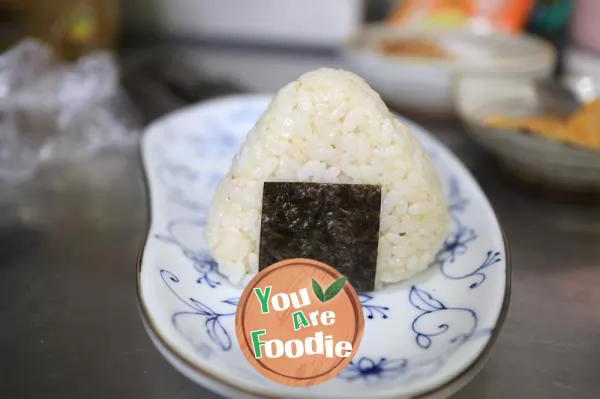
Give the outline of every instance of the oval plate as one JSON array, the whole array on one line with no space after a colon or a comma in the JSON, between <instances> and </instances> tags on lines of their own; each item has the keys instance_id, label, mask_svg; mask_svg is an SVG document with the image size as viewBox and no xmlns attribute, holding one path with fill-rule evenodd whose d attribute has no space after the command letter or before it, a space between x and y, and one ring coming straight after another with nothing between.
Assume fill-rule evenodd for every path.
<instances>
[{"instance_id":1,"label":"oval plate","mask_svg":"<svg viewBox=\"0 0 600 399\"><path fill-rule=\"evenodd\" d=\"M335 379L322 384L305 388L289 387L270 382L253 369L241 353L235 334L235 311L242 289L233 286L219 273L217 263L212 259L203 242L203 230L212 194L246 135L268 105L271 97L259 95L237 95L217 99L184 109L161 119L148 128L142 141L142 155L150 196L150 228L138 265L138 295L144 325L153 342L172 365L194 381L228 397L346 398L448 397L472 378L483 365L498 335L508 307L510 288L510 270L505 243L498 221L487 199L471 175L452 153L419 126L402 118L422 143L435 165L448 199L449 210L452 216L452 229L433 266L411 280L389 286L380 292L359 295L366 320L363 340L356 357Z\"/></svg>"}]
</instances>

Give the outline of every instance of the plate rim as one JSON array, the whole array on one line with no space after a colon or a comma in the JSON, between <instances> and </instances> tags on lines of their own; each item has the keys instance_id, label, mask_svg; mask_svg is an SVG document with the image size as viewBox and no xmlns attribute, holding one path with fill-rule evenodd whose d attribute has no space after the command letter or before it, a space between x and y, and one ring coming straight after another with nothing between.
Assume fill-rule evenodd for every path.
<instances>
[{"instance_id":1,"label":"plate rim","mask_svg":"<svg viewBox=\"0 0 600 399\"><path fill-rule=\"evenodd\" d=\"M216 385L225 386L230 390L240 393L247 397L266 399L277 399L281 397L268 395L230 382L216 375L209 369L202 367L190 360L176 349L161 335L144 302L142 291L142 265L145 251L151 234L152 224L152 203L149 172L146 166L145 143L156 125L200 106L235 98L272 98L274 94L258 93L245 93L220 96L186 106L160 117L148 125L142 133L141 143L138 147L138 154L141 160L143 188L146 201L145 232L138 249L138 254L136 262L136 297L138 309L145 332L152 343L172 367L197 384L196 380L180 370L181 365L195 373L201 375L203 379L212 380ZM486 344L469 365L445 383L426 391L410 397L417 399L445 398L455 393L473 379L485 365L489 359L505 323L510 304L512 285L512 257L505 232L487 196L472 174L454 153L421 125L400 115L394 114L403 120L417 127L427 134L430 139L452 156L467 173L472 180L491 209L502 238L505 256L505 288L501 307L491 334ZM174 360L168 358L162 354L164 349Z\"/></svg>"}]
</instances>

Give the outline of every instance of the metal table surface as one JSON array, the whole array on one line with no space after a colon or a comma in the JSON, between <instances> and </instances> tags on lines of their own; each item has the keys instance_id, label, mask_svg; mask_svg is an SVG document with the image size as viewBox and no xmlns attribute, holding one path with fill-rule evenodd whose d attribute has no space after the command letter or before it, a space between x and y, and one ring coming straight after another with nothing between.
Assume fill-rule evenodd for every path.
<instances>
[{"instance_id":1,"label":"metal table surface","mask_svg":"<svg viewBox=\"0 0 600 399\"><path fill-rule=\"evenodd\" d=\"M137 307L135 285L136 257L145 232L147 203L137 153L115 151L96 158L85 164L45 171L31 189L23 194L16 209L22 223L0 226L0 398L133 398L182 399L218 397L189 381L173 369L154 348L143 330ZM501 335L489 362L477 377L455 396L459 399L499 398L597 398L600 394L600 208L597 204L585 205L561 198L544 196L521 189L502 178L479 150L471 145L458 128L430 127L473 171L496 211L508 237L513 261L513 282L511 306ZM247 73L263 74L270 85L279 85L278 76L270 80L260 62L244 53L236 65L247 70L245 79L256 82ZM230 68L234 55L221 55L225 60L221 71ZM312 66L305 63L294 67L304 69ZM314 64L325 63L317 57ZM243 60L256 65L244 65Z\"/></svg>"}]
</instances>

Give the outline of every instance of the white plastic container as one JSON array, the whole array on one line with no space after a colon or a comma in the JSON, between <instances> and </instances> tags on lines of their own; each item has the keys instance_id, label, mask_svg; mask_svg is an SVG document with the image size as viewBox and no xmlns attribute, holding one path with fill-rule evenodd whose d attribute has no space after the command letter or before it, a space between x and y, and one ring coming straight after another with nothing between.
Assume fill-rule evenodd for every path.
<instances>
[{"instance_id":1,"label":"white plastic container","mask_svg":"<svg viewBox=\"0 0 600 399\"><path fill-rule=\"evenodd\" d=\"M250 43L320 47L336 47L359 30L363 22L365 0L177 0L127 0L125 5L126 27L138 31L154 30L161 34L189 39L236 41Z\"/></svg>"}]
</instances>

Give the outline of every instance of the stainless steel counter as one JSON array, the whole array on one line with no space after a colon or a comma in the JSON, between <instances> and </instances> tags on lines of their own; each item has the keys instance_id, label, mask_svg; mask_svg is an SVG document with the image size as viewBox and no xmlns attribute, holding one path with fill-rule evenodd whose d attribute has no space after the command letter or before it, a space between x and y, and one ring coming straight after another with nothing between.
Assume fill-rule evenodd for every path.
<instances>
[{"instance_id":1,"label":"stainless steel counter","mask_svg":"<svg viewBox=\"0 0 600 399\"><path fill-rule=\"evenodd\" d=\"M135 265L138 248L144 234L147 199L144 194L137 154L112 152L85 164L45 171L7 214L22 222L12 224L0 223L0 398L131 398L184 399L217 397L185 379L163 360L145 335L138 315L135 294ZM491 359L483 371L455 397L473 399L536 398L598 398L600 391L600 204L583 204L562 198L545 196L518 188L492 168L486 156L468 142L459 127L430 127L471 168L493 205L507 234L513 258L513 294L507 320ZM331 58L255 55L245 52L207 50L192 54L205 73L236 79L253 90L271 91L303 70L322 65L337 65Z\"/></svg>"}]
</instances>

